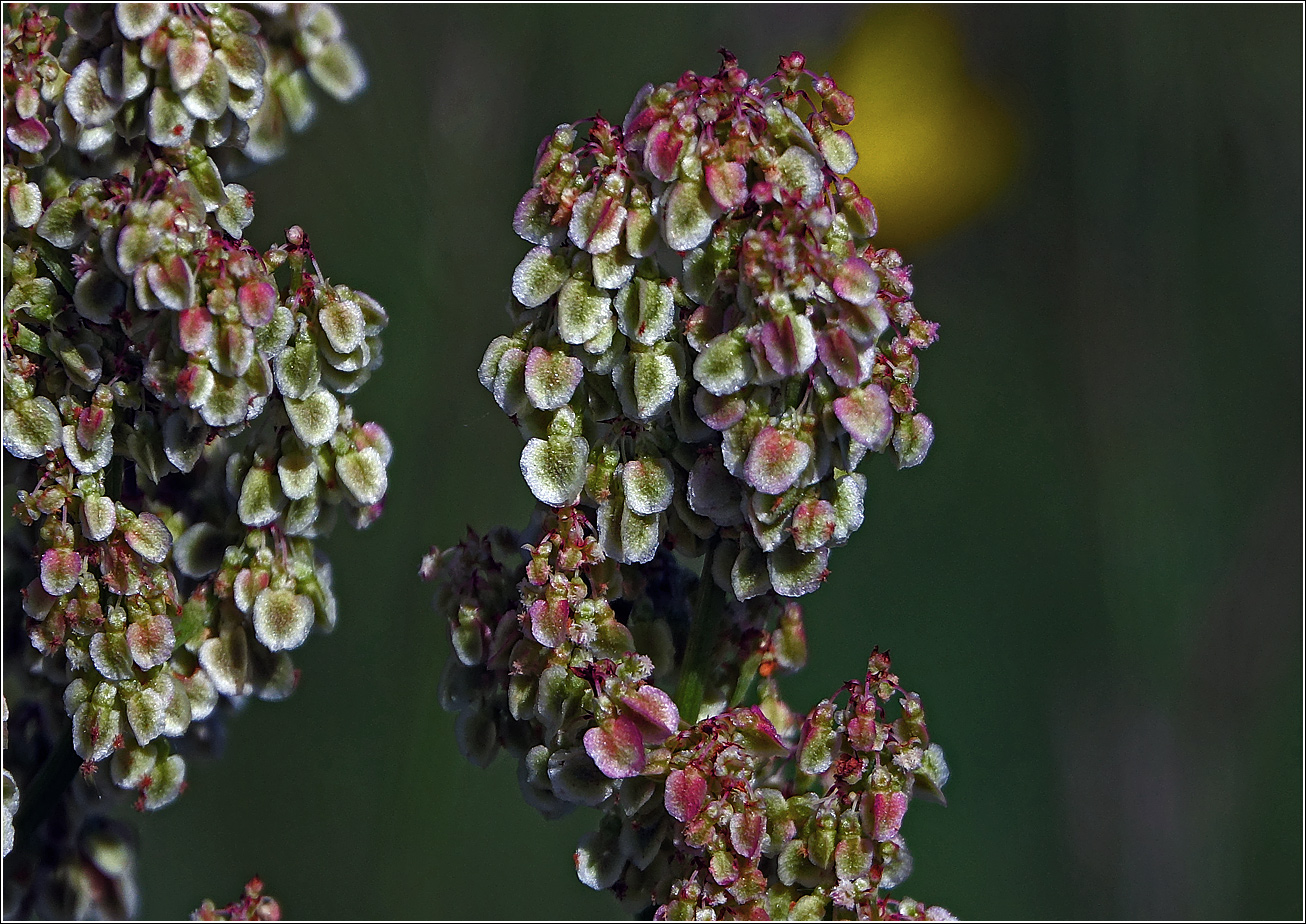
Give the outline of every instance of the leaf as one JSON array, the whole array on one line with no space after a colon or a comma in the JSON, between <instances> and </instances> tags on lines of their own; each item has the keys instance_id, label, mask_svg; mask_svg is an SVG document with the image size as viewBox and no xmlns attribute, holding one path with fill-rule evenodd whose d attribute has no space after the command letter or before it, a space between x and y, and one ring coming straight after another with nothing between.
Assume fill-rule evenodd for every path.
<instances>
[{"instance_id":1,"label":"leaf","mask_svg":"<svg viewBox=\"0 0 1306 924\"><path fill-rule=\"evenodd\" d=\"M308 63L308 70L314 81L337 101L346 102L359 94L367 86L367 74L357 54L351 46L342 40L328 43L316 56L311 57Z\"/></svg>"},{"instance_id":2,"label":"leaf","mask_svg":"<svg viewBox=\"0 0 1306 924\"><path fill-rule=\"evenodd\" d=\"M573 205L569 227L569 237L574 245L592 254L605 254L617 245L628 210L614 198L599 190L591 189L577 197Z\"/></svg>"},{"instance_id":3,"label":"leaf","mask_svg":"<svg viewBox=\"0 0 1306 924\"><path fill-rule=\"evenodd\" d=\"M789 489L796 481L811 460L812 448L809 443L791 434L767 426L754 438L744 465L744 479L749 485L765 494L778 495Z\"/></svg>"},{"instance_id":4,"label":"leaf","mask_svg":"<svg viewBox=\"0 0 1306 924\"><path fill-rule=\"evenodd\" d=\"M167 557L172 545L172 536L167 527L159 517L151 513L146 512L138 515L131 521L122 527L128 545L145 560L155 564L162 563Z\"/></svg>"},{"instance_id":5,"label":"leaf","mask_svg":"<svg viewBox=\"0 0 1306 924\"><path fill-rule=\"evenodd\" d=\"M561 287L558 297L558 333L564 342L575 345L583 344L598 334L611 316L611 299L581 277L569 277Z\"/></svg>"},{"instance_id":6,"label":"leaf","mask_svg":"<svg viewBox=\"0 0 1306 924\"><path fill-rule=\"evenodd\" d=\"M604 775L612 779L619 779L636 776L644 769L646 758L642 734L633 720L625 716L618 716L586 731L583 737L585 749L595 764Z\"/></svg>"},{"instance_id":7,"label":"leaf","mask_svg":"<svg viewBox=\"0 0 1306 924\"><path fill-rule=\"evenodd\" d=\"M811 552L797 550L792 543L785 543L767 555L767 564L772 586L776 593L786 597L798 597L816 590L825 579L829 553L829 548L824 548Z\"/></svg>"},{"instance_id":8,"label":"leaf","mask_svg":"<svg viewBox=\"0 0 1306 924\"><path fill-rule=\"evenodd\" d=\"M923 462L933 442L934 434L932 422L923 413L912 416L905 416L899 422L893 437L894 450L898 455L898 467L901 469L915 466Z\"/></svg>"},{"instance_id":9,"label":"leaf","mask_svg":"<svg viewBox=\"0 0 1306 924\"><path fill-rule=\"evenodd\" d=\"M838 266L832 285L836 294L855 305L865 307L872 303L879 289L879 279L869 263L858 257L850 257Z\"/></svg>"},{"instance_id":10,"label":"leaf","mask_svg":"<svg viewBox=\"0 0 1306 924\"><path fill-rule=\"evenodd\" d=\"M296 434L306 446L314 447L324 444L337 430L340 410L338 399L325 388L319 387L314 391L302 399L286 397L284 401L286 410Z\"/></svg>"},{"instance_id":11,"label":"leaf","mask_svg":"<svg viewBox=\"0 0 1306 924\"><path fill-rule=\"evenodd\" d=\"M692 769L674 769L668 776L664 796L664 804L668 813L679 822L686 823L697 817L706 804L707 798L707 782L698 772Z\"/></svg>"},{"instance_id":12,"label":"leaf","mask_svg":"<svg viewBox=\"0 0 1306 924\"><path fill-rule=\"evenodd\" d=\"M386 468L377 450L371 446L336 457L336 469L341 481L360 505L369 506L380 502L387 489L387 477Z\"/></svg>"},{"instance_id":13,"label":"leaf","mask_svg":"<svg viewBox=\"0 0 1306 924\"><path fill-rule=\"evenodd\" d=\"M683 179L667 190L662 218L664 239L671 248L680 252L688 251L705 242L711 234L714 222L711 210L715 205L701 183Z\"/></svg>"},{"instance_id":14,"label":"leaf","mask_svg":"<svg viewBox=\"0 0 1306 924\"><path fill-rule=\"evenodd\" d=\"M675 480L671 461L664 458L640 458L625 463L620 469L626 505L637 514L648 515L660 513L670 506L674 494Z\"/></svg>"},{"instance_id":15,"label":"leaf","mask_svg":"<svg viewBox=\"0 0 1306 924\"><path fill-rule=\"evenodd\" d=\"M310 599L287 589L266 588L259 593L253 605L253 622L256 638L271 651L291 650L299 647L306 639L313 624L314 608Z\"/></svg>"},{"instance_id":16,"label":"leaf","mask_svg":"<svg viewBox=\"0 0 1306 924\"><path fill-rule=\"evenodd\" d=\"M86 59L82 61L74 70L64 87L63 102L69 113L80 126L91 128L106 125L118 111L118 105L107 97L102 86L95 60Z\"/></svg>"},{"instance_id":17,"label":"leaf","mask_svg":"<svg viewBox=\"0 0 1306 924\"><path fill-rule=\"evenodd\" d=\"M547 440L532 438L522 450L519 469L535 497L543 503L556 507L567 506L576 503L584 483L589 446L585 439L579 437L569 438L565 437Z\"/></svg>"},{"instance_id":18,"label":"leaf","mask_svg":"<svg viewBox=\"0 0 1306 924\"><path fill-rule=\"evenodd\" d=\"M568 280L567 266L563 257L552 252L549 247L542 245L530 250L515 269L512 282L512 293L521 304L529 308L538 307L559 291Z\"/></svg>"},{"instance_id":19,"label":"leaf","mask_svg":"<svg viewBox=\"0 0 1306 924\"><path fill-rule=\"evenodd\" d=\"M554 353L539 347L534 347L528 356L525 366L525 391L533 406L540 410L556 410L569 402L585 372L580 360L561 352Z\"/></svg>"},{"instance_id":20,"label":"leaf","mask_svg":"<svg viewBox=\"0 0 1306 924\"><path fill-rule=\"evenodd\" d=\"M835 416L852 438L872 451L880 451L886 446L893 431L893 415L888 396L880 386L871 384L863 388L851 391L833 402Z\"/></svg>"},{"instance_id":21,"label":"leaf","mask_svg":"<svg viewBox=\"0 0 1306 924\"><path fill-rule=\"evenodd\" d=\"M726 332L714 338L703 352L698 355L693 367L694 378L715 396L724 396L736 392L748 383L756 371L745 341L734 332Z\"/></svg>"}]
</instances>

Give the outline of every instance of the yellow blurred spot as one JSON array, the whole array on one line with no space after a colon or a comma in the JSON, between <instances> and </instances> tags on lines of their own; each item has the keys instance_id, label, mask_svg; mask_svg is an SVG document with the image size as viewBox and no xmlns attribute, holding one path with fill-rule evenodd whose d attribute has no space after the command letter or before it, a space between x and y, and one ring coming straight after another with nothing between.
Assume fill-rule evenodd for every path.
<instances>
[{"instance_id":1,"label":"yellow blurred spot","mask_svg":"<svg viewBox=\"0 0 1306 924\"><path fill-rule=\"evenodd\" d=\"M882 6L868 14L839 52L830 76L856 100L856 118L847 128L859 152L859 163L849 175L876 206L881 230L876 243L909 248L934 239L973 216L994 197L1010 177L1016 159L1017 135L1013 117L1004 105L971 80L965 69L958 29L952 19L935 8L914 6Z\"/></svg>"}]
</instances>

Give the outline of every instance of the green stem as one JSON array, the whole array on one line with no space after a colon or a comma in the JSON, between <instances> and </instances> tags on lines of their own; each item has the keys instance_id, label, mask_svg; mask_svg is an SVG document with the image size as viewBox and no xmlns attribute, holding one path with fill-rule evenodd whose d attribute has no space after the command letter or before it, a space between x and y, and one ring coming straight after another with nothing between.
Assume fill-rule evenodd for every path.
<instances>
[{"instance_id":1,"label":"green stem","mask_svg":"<svg viewBox=\"0 0 1306 924\"><path fill-rule=\"evenodd\" d=\"M681 718L692 724L696 722L702 705L707 677L711 668L710 660L719 636L726 595L717 585L713 577L713 564L718 546L715 541L709 545L704 560L681 673L675 697Z\"/></svg>"}]
</instances>

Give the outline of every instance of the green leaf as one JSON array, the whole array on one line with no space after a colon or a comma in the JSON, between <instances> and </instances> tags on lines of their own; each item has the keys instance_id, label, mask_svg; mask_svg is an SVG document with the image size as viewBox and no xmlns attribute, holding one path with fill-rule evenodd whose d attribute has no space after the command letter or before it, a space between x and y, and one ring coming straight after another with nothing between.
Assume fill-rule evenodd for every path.
<instances>
[{"instance_id":1,"label":"green leaf","mask_svg":"<svg viewBox=\"0 0 1306 924\"><path fill-rule=\"evenodd\" d=\"M156 691L146 688L124 697L126 717L139 744L147 744L160 734L163 729L165 714L163 700Z\"/></svg>"},{"instance_id":2,"label":"green leaf","mask_svg":"<svg viewBox=\"0 0 1306 924\"><path fill-rule=\"evenodd\" d=\"M711 233L714 222L713 213L717 208L703 185L697 181L682 179L670 188L666 194L663 212L663 235L668 245L673 249L681 252L688 251L705 242Z\"/></svg>"},{"instance_id":3,"label":"green leaf","mask_svg":"<svg viewBox=\"0 0 1306 924\"><path fill-rule=\"evenodd\" d=\"M275 590L268 588L260 592L253 605L253 622L256 638L271 651L289 650L299 647L306 639L313 624L313 605L309 598L285 589Z\"/></svg>"},{"instance_id":4,"label":"green leaf","mask_svg":"<svg viewBox=\"0 0 1306 924\"><path fill-rule=\"evenodd\" d=\"M673 358L662 351L638 352L634 355L631 385L635 406L631 415L640 420L650 420L665 410L674 397L680 381L680 376Z\"/></svg>"},{"instance_id":5,"label":"green leaf","mask_svg":"<svg viewBox=\"0 0 1306 924\"><path fill-rule=\"evenodd\" d=\"M18 401L3 413L3 447L19 459L35 459L60 446L63 434L60 417L52 402L43 396Z\"/></svg>"},{"instance_id":6,"label":"green leaf","mask_svg":"<svg viewBox=\"0 0 1306 924\"><path fill-rule=\"evenodd\" d=\"M156 86L150 98L148 121L148 137L152 143L165 148L178 147L188 142L195 123L194 116L188 111L174 92L166 88Z\"/></svg>"},{"instance_id":7,"label":"green leaf","mask_svg":"<svg viewBox=\"0 0 1306 924\"><path fill-rule=\"evenodd\" d=\"M286 500L281 490L279 481L270 470L260 465L253 465L249 470L243 480L238 502L238 513L242 523L251 528L261 528L273 523L285 506Z\"/></svg>"},{"instance_id":8,"label":"green leaf","mask_svg":"<svg viewBox=\"0 0 1306 924\"><path fill-rule=\"evenodd\" d=\"M621 468L621 476L626 505L637 514L645 516L660 513L669 507L674 495L675 479L671 461L664 458L640 458L625 463Z\"/></svg>"},{"instance_id":9,"label":"green leaf","mask_svg":"<svg viewBox=\"0 0 1306 924\"><path fill-rule=\"evenodd\" d=\"M923 462L933 442L934 434L932 422L923 414L901 417L893 437L893 447L898 456L898 468L913 467Z\"/></svg>"},{"instance_id":10,"label":"green leaf","mask_svg":"<svg viewBox=\"0 0 1306 924\"><path fill-rule=\"evenodd\" d=\"M693 368L693 377L715 396L722 396L732 394L745 386L752 378L756 370L745 341L733 332L727 332L713 339L695 361Z\"/></svg>"},{"instance_id":11,"label":"green leaf","mask_svg":"<svg viewBox=\"0 0 1306 924\"><path fill-rule=\"evenodd\" d=\"M75 69L64 87L63 102L69 113L78 124L86 128L93 128L106 125L118 111L118 105L108 98L103 89L95 61L88 59L81 62Z\"/></svg>"},{"instance_id":12,"label":"green leaf","mask_svg":"<svg viewBox=\"0 0 1306 924\"><path fill-rule=\"evenodd\" d=\"M798 597L816 590L825 578L829 552L828 547L811 552L800 551L791 543L785 543L767 555L767 564L772 586L776 593L786 597Z\"/></svg>"},{"instance_id":13,"label":"green leaf","mask_svg":"<svg viewBox=\"0 0 1306 924\"><path fill-rule=\"evenodd\" d=\"M387 478L385 465L376 449L370 446L363 449L338 456L336 460L336 469L341 481L357 501L364 506L379 503L387 490Z\"/></svg>"},{"instance_id":14,"label":"green leaf","mask_svg":"<svg viewBox=\"0 0 1306 924\"><path fill-rule=\"evenodd\" d=\"M558 298L558 334L564 342L575 345L583 344L599 333L611 316L611 298L603 294L588 281L580 277L569 277L561 287Z\"/></svg>"},{"instance_id":15,"label":"green leaf","mask_svg":"<svg viewBox=\"0 0 1306 924\"><path fill-rule=\"evenodd\" d=\"M286 410L296 434L306 446L315 446L322 445L333 435L337 428L340 410L339 401L333 394L324 388L320 387L302 399L284 398Z\"/></svg>"},{"instance_id":16,"label":"green leaf","mask_svg":"<svg viewBox=\"0 0 1306 924\"><path fill-rule=\"evenodd\" d=\"M526 359L524 380L526 394L534 407L540 410L556 410L569 402L585 372L580 360L561 352L554 353L539 347L534 347Z\"/></svg>"},{"instance_id":17,"label":"green leaf","mask_svg":"<svg viewBox=\"0 0 1306 924\"><path fill-rule=\"evenodd\" d=\"M124 37L132 40L144 38L161 26L168 15L168 4L155 2L124 2L115 5L115 15L118 28Z\"/></svg>"},{"instance_id":18,"label":"green leaf","mask_svg":"<svg viewBox=\"0 0 1306 924\"><path fill-rule=\"evenodd\" d=\"M348 101L361 92L367 83L367 74L356 52L344 41L328 43L316 56L311 57L308 63L308 71L318 85L338 101Z\"/></svg>"},{"instance_id":19,"label":"green leaf","mask_svg":"<svg viewBox=\"0 0 1306 924\"><path fill-rule=\"evenodd\" d=\"M532 308L541 305L561 289L568 278L566 261L561 255L555 254L546 246L541 245L530 250L515 269L512 282L512 294L525 307Z\"/></svg>"},{"instance_id":20,"label":"green leaf","mask_svg":"<svg viewBox=\"0 0 1306 924\"><path fill-rule=\"evenodd\" d=\"M162 563L167 557L172 545L172 535L162 520L153 513L145 512L137 515L132 519L122 525L124 535L129 546L145 560L155 564Z\"/></svg>"},{"instance_id":21,"label":"green leaf","mask_svg":"<svg viewBox=\"0 0 1306 924\"><path fill-rule=\"evenodd\" d=\"M557 508L576 503L584 483L589 446L585 439L578 437L569 438L563 437L546 440L532 438L522 450L520 465L522 474L535 497L544 503Z\"/></svg>"}]
</instances>

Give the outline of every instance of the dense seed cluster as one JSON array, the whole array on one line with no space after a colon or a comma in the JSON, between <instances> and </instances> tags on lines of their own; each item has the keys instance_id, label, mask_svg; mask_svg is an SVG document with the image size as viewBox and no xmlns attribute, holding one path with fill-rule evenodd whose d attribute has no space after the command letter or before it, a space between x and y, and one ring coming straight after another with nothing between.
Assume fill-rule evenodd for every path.
<instances>
[{"instance_id":1,"label":"dense seed cluster","mask_svg":"<svg viewBox=\"0 0 1306 924\"><path fill-rule=\"evenodd\" d=\"M518 206L513 228L533 245L512 276L514 331L489 345L479 379L526 437L520 470L539 503L533 525L521 535L502 528L426 557L422 574L436 581L436 609L449 623L453 649L441 692L466 757L484 767L502 747L519 760L519 782L527 801L551 818L581 805L599 808L602 820L574 854L580 880L660 919L802 918L948 919L947 911L888 896L911 869L899 826L911 795L940 796L948 773L941 748L929 741L918 697L901 689L885 655L873 653L866 676L803 716L784 704L775 678L807 660L800 598L824 581L830 548L844 543L863 522L866 480L854 470L866 453L893 450L900 468L920 463L932 443L932 425L916 408L917 357L937 333L914 309L909 271L895 251L874 249L875 210L846 176L857 156L842 126L852 119L852 101L827 77L808 74L800 55L788 56L768 81L752 81L728 54L718 75L642 89L620 127L599 118L559 127L538 151L533 185ZM743 705L756 678L758 705Z\"/></svg>"},{"instance_id":2,"label":"dense seed cluster","mask_svg":"<svg viewBox=\"0 0 1306 924\"><path fill-rule=\"evenodd\" d=\"M21 605L6 608L5 657L30 688L14 710L22 731L21 762L10 767L25 787L43 766L56 770L74 752L88 778L105 760L114 785L135 792L139 810L165 806L184 788L187 740L211 738L219 706L289 696L298 678L289 653L337 618L329 564L314 545L342 513L360 528L380 515L391 446L380 426L356 420L347 400L380 364L386 313L372 298L324 277L302 229L290 228L285 243L260 251L241 236L253 216L253 195L223 174L276 156L313 115L310 79L339 100L359 92L365 77L333 11L319 4L130 4L69 6L65 25L42 10L9 4L4 30L5 152L3 443L20 529L6 539L6 587L21 588ZM83 846L76 784L30 811L68 816L45 824L46 845L30 844L24 869L46 871ZM75 899L31 881L11 890L6 876L6 913L68 915ZM50 845L60 824L69 830L58 851Z\"/></svg>"},{"instance_id":3,"label":"dense seed cluster","mask_svg":"<svg viewBox=\"0 0 1306 924\"><path fill-rule=\"evenodd\" d=\"M853 471L866 453L892 448L901 467L920 463L932 442L932 423L916 410L917 351L934 342L937 329L914 309L909 271L895 251L874 249L875 210L844 173L857 161L843 124L852 119L852 101L826 77L808 79L801 56L791 56L768 83L751 80L729 57L716 77L695 76L640 92L621 127L595 117L584 132L564 124L540 148L534 184L517 209L513 227L534 246L512 277L518 330L491 343L480 370L481 381L528 438L520 466L537 499L556 508L578 502L594 507L605 555L627 563L647 563L669 535L690 553L717 537L730 544L730 590L740 601L768 592L801 597L822 583L831 546L842 545L863 521L866 480Z\"/></svg>"},{"instance_id":4,"label":"dense seed cluster","mask_svg":"<svg viewBox=\"0 0 1306 924\"><path fill-rule=\"evenodd\" d=\"M577 876L594 889L611 889L637 912L654 908L659 919L852 916L863 918L945 917L947 912L883 894L902 883L912 866L899 826L912 795L940 800L949 772L940 746L930 742L919 697L901 689L885 654L873 653L865 677L800 717L780 699L774 676L801 666L806 652L797 603L756 622L775 626L770 632L754 631L751 668L763 674L759 706L712 707L708 718L691 725L658 684L676 676L678 608L693 591L694 577L663 554L641 570L604 558L596 535L576 507L547 513L525 537L502 528L427 557L422 571L436 580L436 609L449 620L454 650L440 690L444 707L457 713L457 737L466 758L486 767L502 747L518 760L518 781L527 802L552 819L583 805L602 811L598 828L583 838L576 854ZM738 672L749 658L747 647L732 658Z\"/></svg>"}]
</instances>

